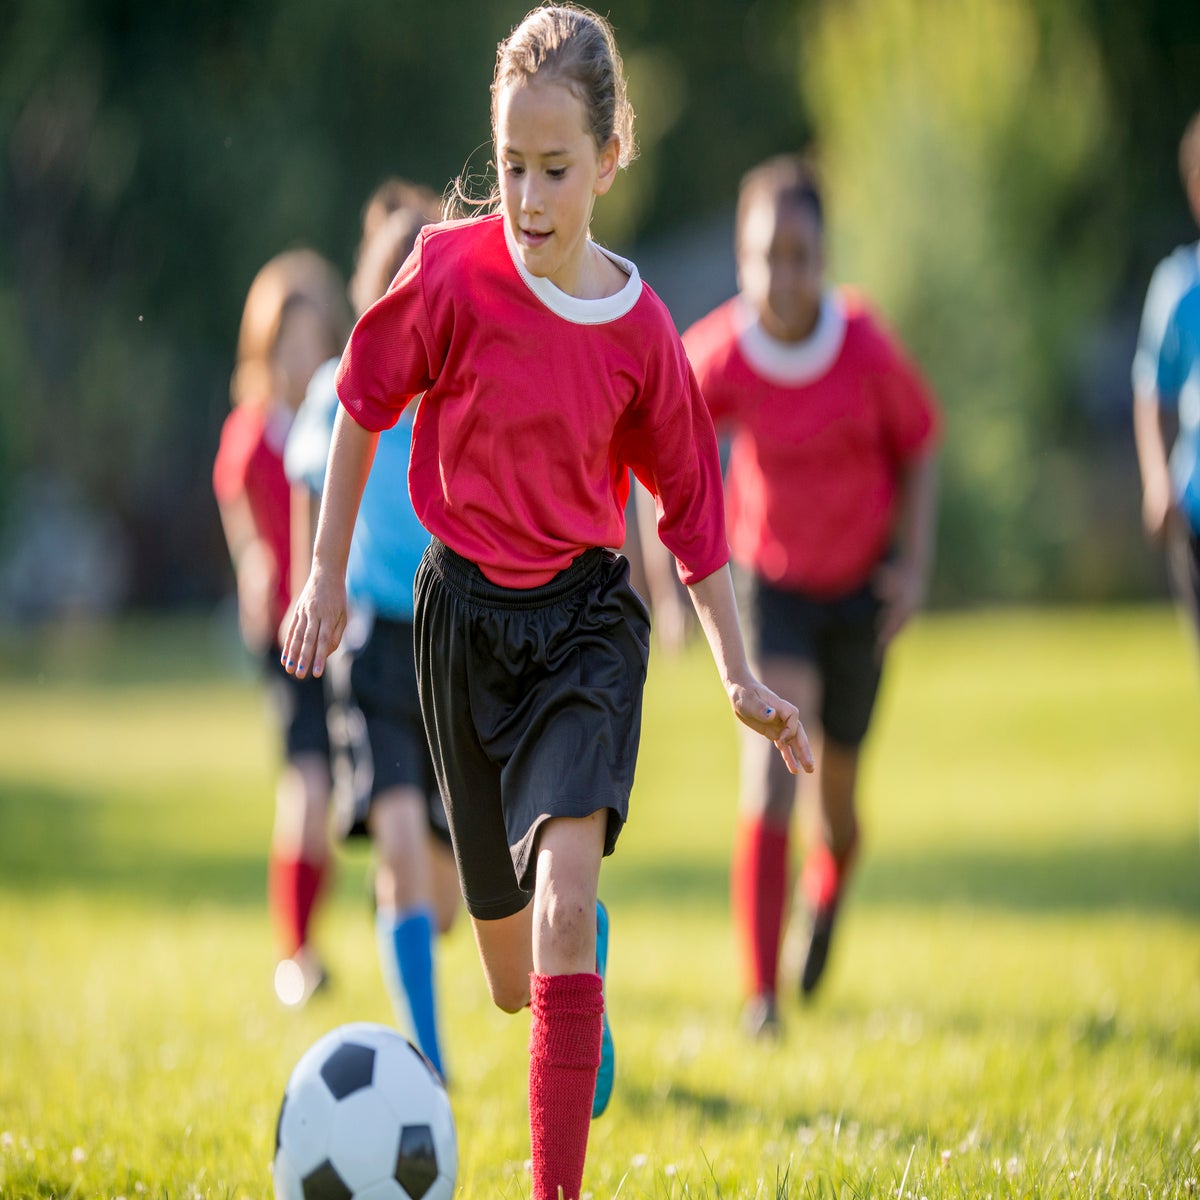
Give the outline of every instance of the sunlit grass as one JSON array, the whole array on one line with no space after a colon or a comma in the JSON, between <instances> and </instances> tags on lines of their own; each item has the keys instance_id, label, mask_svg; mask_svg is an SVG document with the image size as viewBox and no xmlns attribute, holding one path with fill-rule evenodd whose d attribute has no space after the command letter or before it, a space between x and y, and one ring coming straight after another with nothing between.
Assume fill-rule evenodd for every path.
<instances>
[{"instance_id":1,"label":"sunlit grass","mask_svg":"<svg viewBox=\"0 0 1200 1200\"><path fill-rule=\"evenodd\" d=\"M1196 1197L1200 1169L1200 671L1172 614L1155 610L929 617L908 633L891 661L863 780L864 852L825 986L812 1006L785 997L785 1041L750 1045L737 1032L739 988L725 893L736 781L736 738L711 664L702 650L654 662L632 820L601 879L614 924L609 989L619 1059L614 1105L593 1130L585 1186L594 1197L1034 1197ZM6 647L0 672L0 1197L267 1197L275 1110L291 1064L322 1031L347 1019L389 1020L372 944L361 847L346 855L319 930L335 986L298 1015L279 1011L270 990L271 940L263 902L274 754L259 692L218 631L203 623L148 624L97 639L85 634ZM526 1022L490 1008L465 924L442 945L440 973L464 1197L527 1197Z\"/></svg>"}]
</instances>

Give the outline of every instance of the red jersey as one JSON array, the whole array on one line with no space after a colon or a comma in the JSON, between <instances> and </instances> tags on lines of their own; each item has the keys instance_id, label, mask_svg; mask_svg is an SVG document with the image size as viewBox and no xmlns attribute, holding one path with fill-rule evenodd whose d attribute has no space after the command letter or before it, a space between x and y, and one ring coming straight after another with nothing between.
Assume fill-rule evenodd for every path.
<instances>
[{"instance_id":1,"label":"red jersey","mask_svg":"<svg viewBox=\"0 0 1200 1200\"><path fill-rule=\"evenodd\" d=\"M547 582L588 547L623 544L629 468L658 499L660 538L675 556L684 582L702 579L728 561L719 459L712 423L667 310L628 261L610 255L629 276L621 292L601 300L578 299L524 270L501 216L426 226L388 293L360 317L342 358L336 382L340 400L351 416L369 431L391 427L406 404L423 392L414 420L409 486L414 508L428 530L502 586L527 589Z\"/></svg>"},{"instance_id":2,"label":"red jersey","mask_svg":"<svg viewBox=\"0 0 1200 1200\"><path fill-rule=\"evenodd\" d=\"M690 327L683 340L715 422L733 432L726 483L729 534L735 560L769 582L824 597L843 595L865 584L888 550L892 534L901 468L936 442L940 421L938 406L925 382L874 318L849 294L831 291L824 299L816 329L806 341L792 345L769 338L743 299L733 298Z\"/></svg>"},{"instance_id":3,"label":"red jersey","mask_svg":"<svg viewBox=\"0 0 1200 1200\"><path fill-rule=\"evenodd\" d=\"M213 471L213 488L219 503L230 503L245 494L258 534L269 547L276 564L275 593L272 612L273 626L277 629L285 616L289 603L290 527L290 486L284 470L283 453L292 415L285 411L265 412L255 405L243 404L233 408L224 421Z\"/></svg>"}]
</instances>

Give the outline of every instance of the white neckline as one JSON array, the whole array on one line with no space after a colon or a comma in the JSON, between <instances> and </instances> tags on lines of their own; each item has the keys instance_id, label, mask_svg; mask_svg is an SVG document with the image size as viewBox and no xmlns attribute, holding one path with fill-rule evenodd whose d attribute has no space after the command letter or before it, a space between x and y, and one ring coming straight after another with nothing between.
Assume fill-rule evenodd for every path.
<instances>
[{"instance_id":1,"label":"white neckline","mask_svg":"<svg viewBox=\"0 0 1200 1200\"><path fill-rule=\"evenodd\" d=\"M763 377L778 384L794 386L811 382L826 373L839 355L844 341L847 322L844 304L836 292L830 290L823 294L816 326L807 338L797 343L782 342L768 334L751 308L742 298L738 299L738 345L750 366Z\"/></svg>"},{"instance_id":2,"label":"white neckline","mask_svg":"<svg viewBox=\"0 0 1200 1200\"><path fill-rule=\"evenodd\" d=\"M535 276L525 267L505 216L501 213L498 218L503 228L509 255L521 278L538 299L548 308L561 317L576 324L591 325L606 323L622 317L632 309L641 295L642 283L636 264L594 243L597 249L619 267L628 277L624 286L611 296L595 299L585 299L573 296L561 289L547 278Z\"/></svg>"}]
</instances>

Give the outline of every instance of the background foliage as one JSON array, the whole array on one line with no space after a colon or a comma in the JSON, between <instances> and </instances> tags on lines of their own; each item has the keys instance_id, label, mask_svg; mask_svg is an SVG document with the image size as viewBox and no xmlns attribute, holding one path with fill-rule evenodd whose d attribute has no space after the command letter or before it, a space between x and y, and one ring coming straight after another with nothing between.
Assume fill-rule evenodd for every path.
<instances>
[{"instance_id":1,"label":"background foliage","mask_svg":"<svg viewBox=\"0 0 1200 1200\"><path fill-rule=\"evenodd\" d=\"M830 173L838 276L864 283L943 392L950 418L938 594L947 599L1119 594L1156 589L1157 565L1136 538L1137 499L1127 427L1127 366L1141 290L1156 258L1194 233L1174 173L1175 146L1186 118L1200 102L1200 7L1174 0L1128 5L1105 0L853 0L756 0L755 4L694 0L685 11L643 0L615 0L608 8L628 58L643 155L598 211L597 236L660 267L649 276L682 321L699 296L718 301L729 286L728 217L738 175L760 157L816 138ZM30 610L70 599L154 605L213 600L230 582L208 478L222 415L241 300L257 266L285 246L309 243L348 269L362 200L380 177L398 171L440 185L465 169L480 173L488 161L487 89L496 45L523 10L491 0L432 6L407 0L216 0L193 6L132 0L19 0L0 11L0 607ZM684 276L683 259L708 254Z\"/></svg>"}]
</instances>

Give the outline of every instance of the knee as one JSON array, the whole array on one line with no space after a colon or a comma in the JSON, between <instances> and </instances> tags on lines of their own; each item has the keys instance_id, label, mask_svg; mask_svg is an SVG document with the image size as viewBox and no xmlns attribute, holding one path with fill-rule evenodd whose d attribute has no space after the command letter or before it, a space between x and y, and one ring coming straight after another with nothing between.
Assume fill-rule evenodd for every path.
<instances>
[{"instance_id":1,"label":"knee","mask_svg":"<svg viewBox=\"0 0 1200 1200\"><path fill-rule=\"evenodd\" d=\"M557 964L561 967L571 963L589 962L594 958L595 944L595 897L569 888L551 887L543 895L539 895L535 921L535 937L539 943L540 956L545 962Z\"/></svg>"},{"instance_id":2,"label":"knee","mask_svg":"<svg viewBox=\"0 0 1200 1200\"><path fill-rule=\"evenodd\" d=\"M520 981L513 979L500 979L489 977L488 981L489 991L493 1004L502 1011L509 1014L515 1014L528 1006L530 1002L530 993L528 977Z\"/></svg>"}]
</instances>

